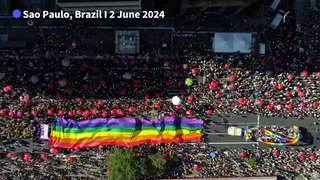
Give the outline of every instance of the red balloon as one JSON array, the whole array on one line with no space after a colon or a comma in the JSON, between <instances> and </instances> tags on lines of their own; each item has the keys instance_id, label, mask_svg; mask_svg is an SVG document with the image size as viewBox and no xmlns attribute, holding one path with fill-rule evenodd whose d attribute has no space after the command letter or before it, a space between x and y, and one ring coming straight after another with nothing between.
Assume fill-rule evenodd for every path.
<instances>
[{"instance_id":1,"label":"red balloon","mask_svg":"<svg viewBox=\"0 0 320 180\"><path fill-rule=\"evenodd\" d=\"M30 153L25 153L24 156L23 160L27 162L28 161L30 161L31 157Z\"/></svg>"},{"instance_id":2,"label":"red balloon","mask_svg":"<svg viewBox=\"0 0 320 180\"><path fill-rule=\"evenodd\" d=\"M193 95L189 95L187 99L188 99L189 102L192 102L194 99Z\"/></svg>"},{"instance_id":3,"label":"red balloon","mask_svg":"<svg viewBox=\"0 0 320 180\"><path fill-rule=\"evenodd\" d=\"M235 81L236 79L236 75L232 74L232 76L231 74L229 78L231 81Z\"/></svg>"},{"instance_id":4,"label":"red balloon","mask_svg":"<svg viewBox=\"0 0 320 180\"><path fill-rule=\"evenodd\" d=\"M241 158L246 158L247 157L247 153L245 151L241 151L240 154L239 154Z\"/></svg>"},{"instance_id":5,"label":"red balloon","mask_svg":"<svg viewBox=\"0 0 320 180\"><path fill-rule=\"evenodd\" d=\"M262 107L264 105L264 101L263 100L259 100L258 102L258 106Z\"/></svg>"},{"instance_id":6,"label":"red balloon","mask_svg":"<svg viewBox=\"0 0 320 180\"><path fill-rule=\"evenodd\" d=\"M74 158L71 156L69 156L67 160L69 163L73 163L74 162Z\"/></svg>"},{"instance_id":7,"label":"red balloon","mask_svg":"<svg viewBox=\"0 0 320 180\"><path fill-rule=\"evenodd\" d=\"M10 92L10 89L8 87L4 87L3 90L4 93L6 93Z\"/></svg>"},{"instance_id":8,"label":"red balloon","mask_svg":"<svg viewBox=\"0 0 320 180\"><path fill-rule=\"evenodd\" d=\"M299 157L301 161L302 161L306 160L306 156L301 156Z\"/></svg>"},{"instance_id":9,"label":"red balloon","mask_svg":"<svg viewBox=\"0 0 320 180\"><path fill-rule=\"evenodd\" d=\"M110 113L112 116L116 115L117 113L117 111L115 110L111 110Z\"/></svg>"},{"instance_id":10,"label":"red balloon","mask_svg":"<svg viewBox=\"0 0 320 180\"><path fill-rule=\"evenodd\" d=\"M58 115L59 116L64 116L65 112L63 110L59 110Z\"/></svg>"},{"instance_id":11,"label":"red balloon","mask_svg":"<svg viewBox=\"0 0 320 180\"><path fill-rule=\"evenodd\" d=\"M32 116L35 117L37 116L37 111L33 111L35 110L31 111Z\"/></svg>"},{"instance_id":12,"label":"red balloon","mask_svg":"<svg viewBox=\"0 0 320 180\"><path fill-rule=\"evenodd\" d=\"M124 117L125 116L125 112L121 109L117 109L116 112L117 115L121 117Z\"/></svg>"},{"instance_id":13,"label":"red balloon","mask_svg":"<svg viewBox=\"0 0 320 180\"><path fill-rule=\"evenodd\" d=\"M194 68L191 70L193 75L196 76L198 73L198 69L196 68Z\"/></svg>"},{"instance_id":14,"label":"red balloon","mask_svg":"<svg viewBox=\"0 0 320 180\"><path fill-rule=\"evenodd\" d=\"M313 107L316 108L318 107L319 103L317 100L313 102Z\"/></svg>"},{"instance_id":15,"label":"red balloon","mask_svg":"<svg viewBox=\"0 0 320 180\"><path fill-rule=\"evenodd\" d=\"M98 102L98 106L104 106L104 101L103 100L99 100Z\"/></svg>"},{"instance_id":16,"label":"red balloon","mask_svg":"<svg viewBox=\"0 0 320 180\"><path fill-rule=\"evenodd\" d=\"M59 150L54 148L51 148L50 151L51 154L58 154L59 152Z\"/></svg>"},{"instance_id":17,"label":"red balloon","mask_svg":"<svg viewBox=\"0 0 320 180\"><path fill-rule=\"evenodd\" d=\"M303 151L299 153L299 156L306 156L306 153Z\"/></svg>"},{"instance_id":18,"label":"red balloon","mask_svg":"<svg viewBox=\"0 0 320 180\"><path fill-rule=\"evenodd\" d=\"M228 69L232 66L231 65L230 63L226 63L224 67L227 69Z\"/></svg>"},{"instance_id":19,"label":"red balloon","mask_svg":"<svg viewBox=\"0 0 320 180\"><path fill-rule=\"evenodd\" d=\"M10 92L13 88L13 86L11 85L6 86L8 87L8 88Z\"/></svg>"},{"instance_id":20,"label":"red balloon","mask_svg":"<svg viewBox=\"0 0 320 180\"><path fill-rule=\"evenodd\" d=\"M294 79L294 75L293 74L289 74L287 77L289 81L292 81Z\"/></svg>"},{"instance_id":21,"label":"red balloon","mask_svg":"<svg viewBox=\"0 0 320 180\"><path fill-rule=\"evenodd\" d=\"M287 106L288 110L293 110L294 108L295 107L291 104L290 104Z\"/></svg>"},{"instance_id":22,"label":"red balloon","mask_svg":"<svg viewBox=\"0 0 320 180\"><path fill-rule=\"evenodd\" d=\"M222 97L224 95L220 92L217 92L215 97L218 99Z\"/></svg>"},{"instance_id":23,"label":"red balloon","mask_svg":"<svg viewBox=\"0 0 320 180\"><path fill-rule=\"evenodd\" d=\"M206 115L212 115L213 113L214 112L210 109L209 110L208 109L206 113L208 114Z\"/></svg>"},{"instance_id":24,"label":"red balloon","mask_svg":"<svg viewBox=\"0 0 320 180\"><path fill-rule=\"evenodd\" d=\"M200 168L196 163L193 168L195 171L199 171L200 169Z\"/></svg>"},{"instance_id":25,"label":"red balloon","mask_svg":"<svg viewBox=\"0 0 320 180\"><path fill-rule=\"evenodd\" d=\"M310 160L312 161L316 161L317 160L317 156L316 155L312 155L311 157L310 155Z\"/></svg>"},{"instance_id":26,"label":"red balloon","mask_svg":"<svg viewBox=\"0 0 320 180\"><path fill-rule=\"evenodd\" d=\"M47 115L53 116L54 115L54 111L50 109L49 109L47 113L49 114Z\"/></svg>"},{"instance_id":27,"label":"red balloon","mask_svg":"<svg viewBox=\"0 0 320 180\"><path fill-rule=\"evenodd\" d=\"M285 94L286 96L291 97L292 95L293 94L289 91L288 90Z\"/></svg>"},{"instance_id":28,"label":"red balloon","mask_svg":"<svg viewBox=\"0 0 320 180\"><path fill-rule=\"evenodd\" d=\"M304 97L305 96L304 91L303 93L302 91L298 93L299 98L300 97Z\"/></svg>"},{"instance_id":29,"label":"red balloon","mask_svg":"<svg viewBox=\"0 0 320 180\"><path fill-rule=\"evenodd\" d=\"M41 159L43 160L47 160L47 155L45 154L41 154Z\"/></svg>"},{"instance_id":30,"label":"red balloon","mask_svg":"<svg viewBox=\"0 0 320 180\"><path fill-rule=\"evenodd\" d=\"M175 106L176 110L181 110L181 106L179 105L177 105Z\"/></svg>"},{"instance_id":31,"label":"red balloon","mask_svg":"<svg viewBox=\"0 0 320 180\"><path fill-rule=\"evenodd\" d=\"M2 109L1 111L0 109L0 115L3 116L6 114L6 111Z\"/></svg>"},{"instance_id":32,"label":"red balloon","mask_svg":"<svg viewBox=\"0 0 320 180\"><path fill-rule=\"evenodd\" d=\"M11 118L15 116L15 113L14 112L9 112L8 114L10 118L11 116Z\"/></svg>"},{"instance_id":33,"label":"red balloon","mask_svg":"<svg viewBox=\"0 0 320 180\"><path fill-rule=\"evenodd\" d=\"M245 98L239 98L239 101L240 105L244 106L247 105L248 105L248 100Z\"/></svg>"},{"instance_id":34,"label":"red balloon","mask_svg":"<svg viewBox=\"0 0 320 180\"><path fill-rule=\"evenodd\" d=\"M275 157L276 155L276 157L280 156L280 151L279 150L275 150L273 153Z\"/></svg>"},{"instance_id":35,"label":"red balloon","mask_svg":"<svg viewBox=\"0 0 320 180\"><path fill-rule=\"evenodd\" d=\"M73 117L75 113L73 111L69 111L68 114L69 117Z\"/></svg>"},{"instance_id":36,"label":"red balloon","mask_svg":"<svg viewBox=\"0 0 320 180\"><path fill-rule=\"evenodd\" d=\"M300 105L301 108L306 108L306 103L305 102L301 102Z\"/></svg>"},{"instance_id":37,"label":"red balloon","mask_svg":"<svg viewBox=\"0 0 320 180\"><path fill-rule=\"evenodd\" d=\"M91 114L92 114L90 110L85 110L84 113L86 113L90 115Z\"/></svg>"},{"instance_id":38,"label":"red balloon","mask_svg":"<svg viewBox=\"0 0 320 180\"><path fill-rule=\"evenodd\" d=\"M229 90L233 91L237 88L236 87L235 83L233 83L229 85L228 88Z\"/></svg>"},{"instance_id":39,"label":"red balloon","mask_svg":"<svg viewBox=\"0 0 320 180\"><path fill-rule=\"evenodd\" d=\"M7 154L7 157L11 159L15 157L15 153L13 153L11 152Z\"/></svg>"},{"instance_id":40,"label":"red balloon","mask_svg":"<svg viewBox=\"0 0 320 180\"><path fill-rule=\"evenodd\" d=\"M23 99L23 101L27 103L30 102L30 97L28 96L24 96Z\"/></svg>"},{"instance_id":41,"label":"red balloon","mask_svg":"<svg viewBox=\"0 0 320 180\"><path fill-rule=\"evenodd\" d=\"M318 71L317 76L320 77L320 72L319 73Z\"/></svg>"},{"instance_id":42,"label":"red balloon","mask_svg":"<svg viewBox=\"0 0 320 180\"><path fill-rule=\"evenodd\" d=\"M78 116L79 114L79 116L83 114L82 110L77 110L76 112Z\"/></svg>"},{"instance_id":43,"label":"red balloon","mask_svg":"<svg viewBox=\"0 0 320 180\"><path fill-rule=\"evenodd\" d=\"M159 104L155 104L154 107L154 109L159 110L160 110L161 106Z\"/></svg>"},{"instance_id":44,"label":"red balloon","mask_svg":"<svg viewBox=\"0 0 320 180\"><path fill-rule=\"evenodd\" d=\"M93 109L92 112L93 115L97 115L99 112L97 109Z\"/></svg>"},{"instance_id":45,"label":"red balloon","mask_svg":"<svg viewBox=\"0 0 320 180\"><path fill-rule=\"evenodd\" d=\"M278 87L278 86L275 82L274 84L272 84L273 87L276 91Z\"/></svg>"},{"instance_id":46,"label":"red balloon","mask_svg":"<svg viewBox=\"0 0 320 180\"><path fill-rule=\"evenodd\" d=\"M302 92L301 88L300 87L296 87L295 90L297 93Z\"/></svg>"},{"instance_id":47,"label":"red balloon","mask_svg":"<svg viewBox=\"0 0 320 180\"><path fill-rule=\"evenodd\" d=\"M284 86L283 84L278 84L278 85L277 89L280 90L281 90L285 87Z\"/></svg>"},{"instance_id":48,"label":"red balloon","mask_svg":"<svg viewBox=\"0 0 320 180\"><path fill-rule=\"evenodd\" d=\"M85 119L89 118L90 114L88 112L84 112L82 115Z\"/></svg>"},{"instance_id":49,"label":"red balloon","mask_svg":"<svg viewBox=\"0 0 320 180\"><path fill-rule=\"evenodd\" d=\"M61 152L57 149L54 149L53 152L53 154L59 154Z\"/></svg>"},{"instance_id":50,"label":"red balloon","mask_svg":"<svg viewBox=\"0 0 320 180\"><path fill-rule=\"evenodd\" d=\"M193 116L193 111L191 110L189 110L185 113L189 116Z\"/></svg>"},{"instance_id":51,"label":"red balloon","mask_svg":"<svg viewBox=\"0 0 320 180\"><path fill-rule=\"evenodd\" d=\"M107 112L102 112L102 114L101 114L103 118L105 118L109 115L108 114Z\"/></svg>"},{"instance_id":52,"label":"red balloon","mask_svg":"<svg viewBox=\"0 0 320 180\"><path fill-rule=\"evenodd\" d=\"M133 114L135 111L134 107L130 106L128 110L129 112L129 113Z\"/></svg>"},{"instance_id":53,"label":"red balloon","mask_svg":"<svg viewBox=\"0 0 320 180\"><path fill-rule=\"evenodd\" d=\"M272 111L273 110L273 106L270 104L268 105L267 106L267 110Z\"/></svg>"},{"instance_id":54,"label":"red balloon","mask_svg":"<svg viewBox=\"0 0 320 180\"><path fill-rule=\"evenodd\" d=\"M79 97L76 99L78 103L83 103L83 98Z\"/></svg>"},{"instance_id":55,"label":"red balloon","mask_svg":"<svg viewBox=\"0 0 320 180\"><path fill-rule=\"evenodd\" d=\"M309 74L308 70L304 69L306 70L303 70L302 75L305 77L309 76Z\"/></svg>"},{"instance_id":56,"label":"red balloon","mask_svg":"<svg viewBox=\"0 0 320 180\"><path fill-rule=\"evenodd\" d=\"M210 90L213 90L219 87L219 82L215 81L213 81L210 83L210 87L209 85Z\"/></svg>"},{"instance_id":57,"label":"red balloon","mask_svg":"<svg viewBox=\"0 0 320 180\"><path fill-rule=\"evenodd\" d=\"M175 113L171 111L169 114L171 117L175 116Z\"/></svg>"},{"instance_id":58,"label":"red balloon","mask_svg":"<svg viewBox=\"0 0 320 180\"><path fill-rule=\"evenodd\" d=\"M23 116L23 112L22 111L18 111L17 113L17 117L21 118Z\"/></svg>"}]
</instances>

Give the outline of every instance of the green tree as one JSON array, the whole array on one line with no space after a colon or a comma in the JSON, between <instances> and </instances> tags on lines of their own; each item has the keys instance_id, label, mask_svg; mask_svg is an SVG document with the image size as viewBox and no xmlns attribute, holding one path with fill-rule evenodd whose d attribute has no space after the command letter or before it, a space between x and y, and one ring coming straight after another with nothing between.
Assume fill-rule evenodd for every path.
<instances>
[{"instance_id":1,"label":"green tree","mask_svg":"<svg viewBox=\"0 0 320 180\"><path fill-rule=\"evenodd\" d=\"M163 158L161 154L157 153L158 154L150 155L147 157L149 158L151 165L150 163L149 174L154 178L160 178L163 174L165 171L167 160L164 158Z\"/></svg>"},{"instance_id":2,"label":"green tree","mask_svg":"<svg viewBox=\"0 0 320 180\"><path fill-rule=\"evenodd\" d=\"M251 167L253 167L257 164L257 160L256 157L251 156L250 158L249 156L249 160L248 158L247 162Z\"/></svg>"},{"instance_id":3,"label":"green tree","mask_svg":"<svg viewBox=\"0 0 320 180\"><path fill-rule=\"evenodd\" d=\"M141 160L135 156L134 152L128 149L116 149L116 150L108 155L107 156L107 168L109 172L109 174L108 179L113 180L132 180L141 179L146 176L147 172L147 166L145 160L141 159Z\"/></svg>"}]
</instances>

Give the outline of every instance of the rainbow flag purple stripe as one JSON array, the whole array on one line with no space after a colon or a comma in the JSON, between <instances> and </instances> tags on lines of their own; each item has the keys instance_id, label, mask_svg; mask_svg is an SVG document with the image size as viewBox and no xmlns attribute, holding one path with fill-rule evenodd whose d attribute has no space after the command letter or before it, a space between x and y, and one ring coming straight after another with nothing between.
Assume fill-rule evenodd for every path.
<instances>
[{"instance_id":1,"label":"rainbow flag purple stripe","mask_svg":"<svg viewBox=\"0 0 320 180\"><path fill-rule=\"evenodd\" d=\"M130 147L136 146L142 144L174 143L201 142L201 132L203 124L203 121L198 119L192 119L177 117L166 117L158 120L148 120L141 118L100 118L82 121L71 120L71 119L58 118L52 128L49 143L50 146L64 148L73 148L77 147L82 148L106 145L112 145Z\"/></svg>"}]
</instances>

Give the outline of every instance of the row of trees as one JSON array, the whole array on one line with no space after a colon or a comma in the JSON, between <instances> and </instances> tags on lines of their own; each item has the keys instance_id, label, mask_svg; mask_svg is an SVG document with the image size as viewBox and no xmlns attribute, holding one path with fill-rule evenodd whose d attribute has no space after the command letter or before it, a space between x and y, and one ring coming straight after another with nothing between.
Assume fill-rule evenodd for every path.
<instances>
[{"instance_id":1,"label":"row of trees","mask_svg":"<svg viewBox=\"0 0 320 180\"><path fill-rule=\"evenodd\" d=\"M165 171L167 160L160 154L149 155L148 157L140 157L136 156L134 152L128 149L117 149L107 155L106 156L106 168L108 171L108 180L125 180L148 179L155 179L161 177Z\"/></svg>"}]
</instances>

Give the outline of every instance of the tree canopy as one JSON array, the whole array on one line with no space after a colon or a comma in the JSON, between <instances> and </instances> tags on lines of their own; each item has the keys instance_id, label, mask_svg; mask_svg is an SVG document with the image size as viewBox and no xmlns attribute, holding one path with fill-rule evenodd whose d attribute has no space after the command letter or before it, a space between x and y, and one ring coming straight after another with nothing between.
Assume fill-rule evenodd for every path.
<instances>
[{"instance_id":1,"label":"tree canopy","mask_svg":"<svg viewBox=\"0 0 320 180\"><path fill-rule=\"evenodd\" d=\"M115 151L107 155L106 162L107 167L109 174L107 179L114 180L128 180L145 179L156 178L161 177L165 170L166 160L159 154L150 155L146 157L139 157L134 154L134 152L128 149L116 149Z\"/></svg>"}]
</instances>

